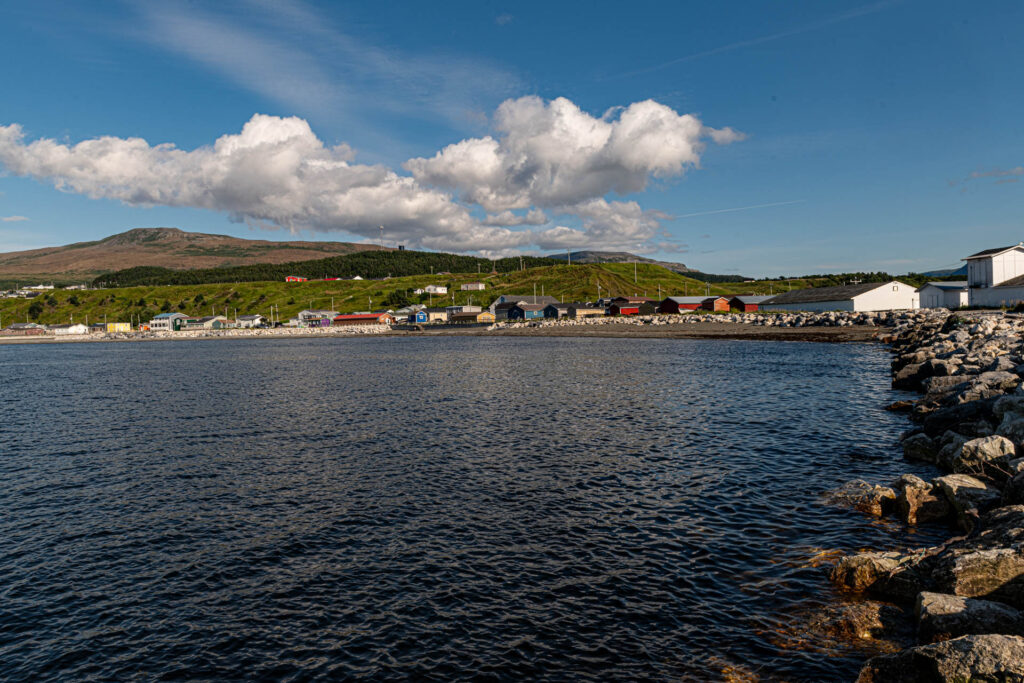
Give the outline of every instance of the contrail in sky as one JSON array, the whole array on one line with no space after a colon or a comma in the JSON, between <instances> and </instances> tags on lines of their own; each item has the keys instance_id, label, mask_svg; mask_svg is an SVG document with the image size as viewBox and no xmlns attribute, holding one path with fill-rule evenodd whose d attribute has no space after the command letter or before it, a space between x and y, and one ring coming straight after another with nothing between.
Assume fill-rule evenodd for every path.
<instances>
[{"instance_id":1,"label":"contrail in sky","mask_svg":"<svg viewBox=\"0 0 1024 683\"><path fill-rule=\"evenodd\" d=\"M817 30L855 18L880 11L901 1L902 0L884 0L859 7L813 22L805 24L783 31L759 37L732 43L678 58L659 64L619 74L611 78L633 76L659 70L674 65L701 58L773 41Z\"/></svg>"},{"instance_id":2,"label":"contrail in sky","mask_svg":"<svg viewBox=\"0 0 1024 683\"><path fill-rule=\"evenodd\" d=\"M794 200L770 203L748 206L722 209L699 212L675 216L675 218L685 218L724 213L741 211L753 209L789 205L805 202L807 200Z\"/></svg>"}]
</instances>

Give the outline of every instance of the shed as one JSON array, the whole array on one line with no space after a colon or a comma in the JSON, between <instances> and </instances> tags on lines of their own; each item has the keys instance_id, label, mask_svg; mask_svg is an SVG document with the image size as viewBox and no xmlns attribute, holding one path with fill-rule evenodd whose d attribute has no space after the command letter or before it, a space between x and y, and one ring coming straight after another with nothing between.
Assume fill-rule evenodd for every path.
<instances>
[{"instance_id":1,"label":"shed","mask_svg":"<svg viewBox=\"0 0 1024 683\"><path fill-rule=\"evenodd\" d=\"M285 277L285 282L303 282L308 281L306 277L290 275Z\"/></svg>"},{"instance_id":2,"label":"shed","mask_svg":"<svg viewBox=\"0 0 1024 683\"><path fill-rule=\"evenodd\" d=\"M567 316L571 318L582 318L601 317L607 315L607 310L603 307L594 305L587 303L573 303L568 306Z\"/></svg>"},{"instance_id":3,"label":"shed","mask_svg":"<svg viewBox=\"0 0 1024 683\"><path fill-rule=\"evenodd\" d=\"M937 281L927 283L917 290L919 295L921 308L940 308L955 309L968 305L968 281Z\"/></svg>"},{"instance_id":4,"label":"shed","mask_svg":"<svg viewBox=\"0 0 1024 683\"><path fill-rule=\"evenodd\" d=\"M640 309L639 305L626 303L613 303L608 308L609 315L617 316L640 315Z\"/></svg>"},{"instance_id":5,"label":"shed","mask_svg":"<svg viewBox=\"0 0 1024 683\"><path fill-rule=\"evenodd\" d=\"M702 310L718 312L728 312L730 309L730 299L723 296L717 296L713 297L708 297L702 300L700 307Z\"/></svg>"},{"instance_id":6,"label":"shed","mask_svg":"<svg viewBox=\"0 0 1024 683\"><path fill-rule=\"evenodd\" d=\"M491 324L495 322L495 316L488 311L480 311L476 312L468 311L464 312L453 313L450 318L450 322L458 324Z\"/></svg>"},{"instance_id":7,"label":"shed","mask_svg":"<svg viewBox=\"0 0 1024 683\"><path fill-rule=\"evenodd\" d=\"M547 305L544 309L544 317L555 319L567 316L569 310L570 304L558 303L553 303Z\"/></svg>"},{"instance_id":8,"label":"shed","mask_svg":"<svg viewBox=\"0 0 1024 683\"><path fill-rule=\"evenodd\" d=\"M340 314L334 317L332 323L335 326L367 325L378 324L389 325L395 323L395 318L389 313L384 312L382 313Z\"/></svg>"},{"instance_id":9,"label":"shed","mask_svg":"<svg viewBox=\"0 0 1024 683\"><path fill-rule=\"evenodd\" d=\"M694 311L700 308L701 304L708 297L700 296L671 296L665 298L658 304L657 311L660 313L682 313L688 311Z\"/></svg>"},{"instance_id":10,"label":"shed","mask_svg":"<svg viewBox=\"0 0 1024 683\"><path fill-rule=\"evenodd\" d=\"M516 304L509 309L506 317L510 320L529 320L543 318L545 306L544 304L529 304L524 303L520 304Z\"/></svg>"},{"instance_id":11,"label":"shed","mask_svg":"<svg viewBox=\"0 0 1024 683\"><path fill-rule=\"evenodd\" d=\"M435 307L425 309L421 312L425 313L426 318L425 322L433 323L434 322L447 322L448 320L449 314L446 308Z\"/></svg>"},{"instance_id":12,"label":"shed","mask_svg":"<svg viewBox=\"0 0 1024 683\"><path fill-rule=\"evenodd\" d=\"M744 312L755 312L759 310L760 305L764 302L772 298L772 296L766 295L753 296L749 295L740 295L732 297L729 301L729 309Z\"/></svg>"},{"instance_id":13,"label":"shed","mask_svg":"<svg viewBox=\"0 0 1024 683\"><path fill-rule=\"evenodd\" d=\"M460 291L482 291L486 289L485 283L481 282L472 282L470 283L464 283L460 285Z\"/></svg>"}]
</instances>

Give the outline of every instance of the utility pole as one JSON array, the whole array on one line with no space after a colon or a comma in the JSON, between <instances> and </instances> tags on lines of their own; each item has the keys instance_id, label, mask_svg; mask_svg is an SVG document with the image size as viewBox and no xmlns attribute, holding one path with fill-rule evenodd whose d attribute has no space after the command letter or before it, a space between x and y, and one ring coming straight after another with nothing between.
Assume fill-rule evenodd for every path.
<instances>
[{"instance_id":1,"label":"utility pole","mask_svg":"<svg viewBox=\"0 0 1024 683\"><path fill-rule=\"evenodd\" d=\"M637 281L637 262L638 261L634 260L634 282L636 285Z\"/></svg>"},{"instance_id":2,"label":"utility pole","mask_svg":"<svg viewBox=\"0 0 1024 683\"><path fill-rule=\"evenodd\" d=\"M571 250L567 249L567 265L571 265Z\"/></svg>"},{"instance_id":3,"label":"utility pole","mask_svg":"<svg viewBox=\"0 0 1024 683\"><path fill-rule=\"evenodd\" d=\"M382 250L384 249L384 245L383 230L384 230L383 225L379 225L380 231L380 245Z\"/></svg>"}]
</instances>

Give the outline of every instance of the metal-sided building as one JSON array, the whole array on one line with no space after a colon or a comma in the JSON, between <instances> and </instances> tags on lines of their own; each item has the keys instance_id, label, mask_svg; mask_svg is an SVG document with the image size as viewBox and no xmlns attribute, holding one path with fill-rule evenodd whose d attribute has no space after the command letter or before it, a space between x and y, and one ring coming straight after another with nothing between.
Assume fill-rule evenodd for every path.
<instances>
[{"instance_id":1,"label":"metal-sided building","mask_svg":"<svg viewBox=\"0 0 1024 683\"><path fill-rule=\"evenodd\" d=\"M921 308L939 308L956 309L968 305L969 298L968 285L967 281L938 281L927 283L917 290L919 295Z\"/></svg>"},{"instance_id":2,"label":"metal-sided building","mask_svg":"<svg viewBox=\"0 0 1024 683\"><path fill-rule=\"evenodd\" d=\"M608 309L608 314L614 316L623 316L640 315L640 307L638 304L622 303L612 303Z\"/></svg>"},{"instance_id":3,"label":"metal-sided building","mask_svg":"<svg viewBox=\"0 0 1024 683\"><path fill-rule=\"evenodd\" d=\"M807 312L846 311L860 312L915 309L919 307L918 292L911 286L895 280L887 282L864 283L832 287L824 287L795 290L774 296L760 305L760 310L773 311L803 311Z\"/></svg>"}]
</instances>

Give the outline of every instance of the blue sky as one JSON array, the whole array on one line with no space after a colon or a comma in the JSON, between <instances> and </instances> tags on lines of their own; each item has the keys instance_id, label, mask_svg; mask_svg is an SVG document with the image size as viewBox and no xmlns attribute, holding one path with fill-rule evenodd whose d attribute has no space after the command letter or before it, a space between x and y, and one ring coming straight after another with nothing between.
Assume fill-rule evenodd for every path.
<instances>
[{"instance_id":1,"label":"blue sky","mask_svg":"<svg viewBox=\"0 0 1024 683\"><path fill-rule=\"evenodd\" d=\"M70 3L4 3L0 39L0 169L0 252L94 239L135 227L162 226L267 239L375 240L380 223L390 244L494 254L585 248L625 249L715 272L758 276L852 270L908 271L953 266L967 253L1024 239L1024 88L1024 3L923 2L547 3L339 3L290 0Z\"/></svg>"}]
</instances>

